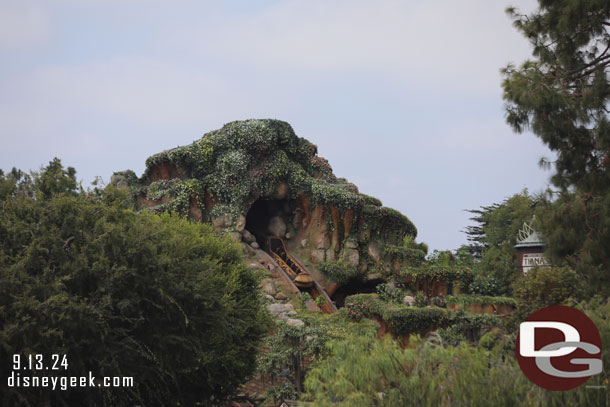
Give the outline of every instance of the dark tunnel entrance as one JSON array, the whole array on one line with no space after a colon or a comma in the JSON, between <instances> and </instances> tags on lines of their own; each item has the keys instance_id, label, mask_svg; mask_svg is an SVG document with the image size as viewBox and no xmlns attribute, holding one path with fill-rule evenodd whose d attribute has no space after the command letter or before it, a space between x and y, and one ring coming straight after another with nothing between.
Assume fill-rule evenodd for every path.
<instances>
[{"instance_id":1,"label":"dark tunnel entrance","mask_svg":"<svg viewBox=\"0 0 610 407\"><path fill-rule=\"evenodd\" d=\"M272 234L269 229L272 218L277 217L281 218L284 225L284 230L286 229L287 219L290 212L290 206L288 200L279 200L259 198L253 203L248 212L246 218L246 229L255 236L259 245L263 250L267 250L267 240ZM277 236L282 238L285 236Z\"/></svg>"},{"instance_id":2,"label":"dark tunnel entrance","mask_svg":"<svg viewBox=\"0 0 610 407\"><path fill-rule=\"evenodd\" d=\"M362 281L352 281L341 287L333 294L331 298L335 303L338 309L344 307L346 297L357 294L362 294L375 293L377 286L385 281L382 279L372 279L374 280Z\"/></svg>"}]
</instances>

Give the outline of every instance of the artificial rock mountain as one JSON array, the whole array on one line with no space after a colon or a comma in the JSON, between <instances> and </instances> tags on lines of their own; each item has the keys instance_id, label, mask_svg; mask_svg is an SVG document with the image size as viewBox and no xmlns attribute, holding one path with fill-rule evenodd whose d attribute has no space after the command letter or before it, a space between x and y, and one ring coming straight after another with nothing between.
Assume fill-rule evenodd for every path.
<instances>
[{"instance_id":1,"label":"artificial rock mountain","mask_svg":"<svg viewBox=\"0 0 610 407\"><path fill-rule=\"evenodd\" d=\"M417 230L409 219L397 211L383 206L378 199L360 193L355 185L335 176L327 160L317 155L317 147L305 139L297 136L289 123L276 120L247 120L228 123L220 129L209 132L192 144L164 151L147 158L145 173L139 178L130 170L114 173L111 183L118 187L130 187L137 209L179 214L199 222L209 222L219 231L237 240L265 248L267 238L272 235L282 237L288 249L313 268L321 262L337 262L350 265L363 278L398 270L413 259L413 255L405 255L405 251L414 251L404 246L402 241L415 239ZM337 285L322 279L327 289L334 291Z\"/></svg>"}]
</instances>

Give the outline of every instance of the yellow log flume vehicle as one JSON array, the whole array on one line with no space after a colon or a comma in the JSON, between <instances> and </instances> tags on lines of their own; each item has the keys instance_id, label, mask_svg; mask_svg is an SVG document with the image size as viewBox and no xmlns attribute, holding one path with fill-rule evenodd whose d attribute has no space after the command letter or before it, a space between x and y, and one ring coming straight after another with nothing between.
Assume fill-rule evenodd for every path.
<instances>
[{"instance_id":1,"label":"yellow log flume vehicle","mask_svg":"<svg viewBox=\"0 0 610 407\"><path fill-rule=\"evenodd\" d=\"M328 295L320 285L300 262L287 251L282 239L278 237L269 237L267 248L274 261L279 265L286 277L288 277L299 291L308 293L311 297L310 303L311 309L319 309L328 314L330 314L338 310ZM320 296L325 298L319 306L314 304L313 301Z\"/></svg>"},{"instance_id":2,"label":"yellow log flume vehicle","mask_svg":"<svg viewBox=\"0 0 610 407\"><path fill-rule=\"evenodd\" d=\"M286 250L283 240L277 237L270 237L268 246L273 258L278 264L290 277L298 288L309 288L313 286L313 280L310 274L305 270L300 265Z\"/></svg>"}]
</instances>

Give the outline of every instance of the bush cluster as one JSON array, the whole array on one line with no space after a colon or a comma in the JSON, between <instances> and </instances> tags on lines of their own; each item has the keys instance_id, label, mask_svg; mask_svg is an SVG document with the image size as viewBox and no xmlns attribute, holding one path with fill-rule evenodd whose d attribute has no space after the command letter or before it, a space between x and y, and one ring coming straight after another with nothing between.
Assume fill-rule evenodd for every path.
<instances>
[{"instance_id":1,"label":"bush cluster","mask_svg":"<svg viewBox=\"0 0 610 407\"><path fill-rule=\"evenodd\" d=\"M238 247L219 238L208 225L196 224L174 217L135 212L124 208L124 194L112 188L87 194L78 190L73 171L64 171L58 159L33 179L27 194L19 194L19 180L0 175L0 191L8 191L0 197L0 359L0 372L4 378L11 354L67 355L71 377L91 370L96 376L133 376L135 387L80 389L50 392L45 389L5 388L0 395L0 405L156 406L161 405L196 405L226 399L254 371L256 350L266 329L266 317L257 288L258 276L242 264Z\"/></svg>"},{"instance_id":2,"label":"bush cluster","mask_svg":"<svg viewBox=\"0 0 610 407\"><path fill-rule=\"evenodd\" d=\"M317 265L318 270L323 274L326 279L335 283L340 284L345 284L352 279L356 278L359 274L355 266L341 261L335 262L322 262Z\"/></svg>"}]
</instances>

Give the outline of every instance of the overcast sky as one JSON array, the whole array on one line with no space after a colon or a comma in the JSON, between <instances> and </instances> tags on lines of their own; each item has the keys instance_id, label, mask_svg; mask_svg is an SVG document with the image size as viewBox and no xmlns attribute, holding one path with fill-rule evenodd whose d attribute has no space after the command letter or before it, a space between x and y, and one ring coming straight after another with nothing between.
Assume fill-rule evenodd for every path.
<instances>
[{"instance_id":1,"label":"overcast sky","mask_svg":"<svg viewBox=\"0 0 610 407\"><path fill-rule=\"evenodd\" d=\"M380 198L384 204L402 211L417 225L420 240L437 249L454 249L467 241L462 229L469 224L467 209L498 202L526 187L533 193L546 187L550 174L537 167L538 158L552 155L533 134L515 135L504 121L500 68L511 62L519 63L531 54L527 41L517 33L503 11L509 4L531 12L536 2L529 0L346 1L325 0L245 1L63 0L46 1L4 0L0 4L0 168L37 169L57 155L66 165L74 166L86 186L98 175L108 182L113 171L132 169L141 176L146 157L168 148L187 144L229 121L252 118L276 118L289 122L297 133L318 145L320 155L328 159L337 175L357 184L361 192Z\"/></svg>"}]
</instances>

